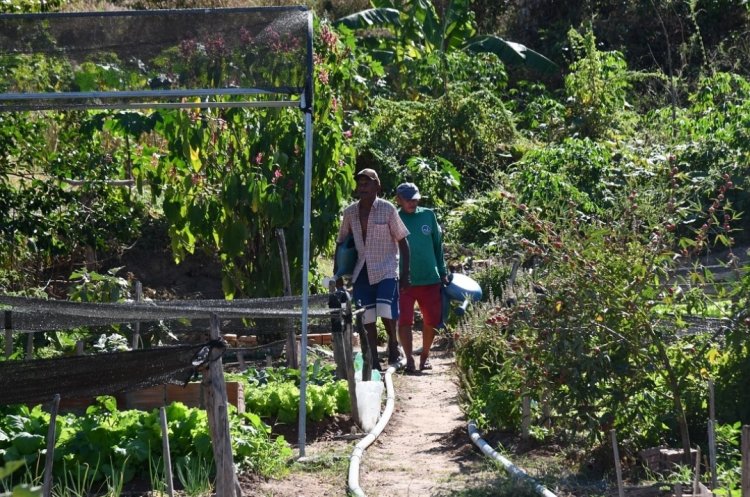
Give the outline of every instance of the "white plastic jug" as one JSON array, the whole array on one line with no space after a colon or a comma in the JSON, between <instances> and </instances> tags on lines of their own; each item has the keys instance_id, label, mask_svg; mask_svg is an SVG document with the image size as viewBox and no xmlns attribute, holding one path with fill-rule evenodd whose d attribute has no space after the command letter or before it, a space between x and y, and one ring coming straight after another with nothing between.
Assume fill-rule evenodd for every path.
<instances>
[{"instance_id":1,"label":"white plastic jug","mask_svg":"<svg viewBox=\"0 0 750 497\"><path fill-rule=\"evenodd\" d=\"M366 432L370 432L376 425L380 414L381 400L384 389L384 384L380 381L361 381L356 383L356 387L357 405L361 423L361 428Z\"/></svg>"}]
</instances>

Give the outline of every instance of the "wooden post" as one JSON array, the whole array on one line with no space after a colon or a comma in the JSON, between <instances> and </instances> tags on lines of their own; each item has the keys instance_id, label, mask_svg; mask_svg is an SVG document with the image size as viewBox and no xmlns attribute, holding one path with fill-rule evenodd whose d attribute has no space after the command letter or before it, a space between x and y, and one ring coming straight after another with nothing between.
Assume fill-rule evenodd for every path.
<instances>
[{"instance_id":1,"label":"wooden post","mask_svg":"<svg viewBox=\"0 0 750 497\"><path fill-rule=\"evenodd\" d=\"M83 340L80 340L76 341L76 355L80 356L85 354L84 353L84 342Z\"/></svg>"},{"instance_id":2,"label":"wooden post","mask_svg":"<svg viewBox=\"0 0 750 497\"><path fill-rule=\"evenodd\" d=\"M697 447L696 458L694 467L693 486L693 495L699 495L700 491L700 471L701 453L700 446Z\"/></svg>"},{"instance_id":3,"label":"wooden post","mask_svg":"<svg viewBox=\"0 0 750 497\"><path fill-rule=\"evenodd\" d=\"M172 470L170 448L168 432L168 427L165 407L161 406L159 410L160 412L160 422L162 433L163 461L164 461L165 475L167 486L167 490L169 497L174 497L174 487Z\"/></svg>"},{"instance_id":4,"label":"wooden post","mask_svg":"<svg viewBox=\"0 0 750 497\"><path fill-rule=\"evenodd\" d=\"M362 377L362 381L371 381L372 365L372 360L370 350L371 345L376 347L376 344L369 344L366 330L364 328L362 321L362 313L358 313L356 319L357 327L360 338L360 347L363 358Z\"/></svg>"},{"instance_id":5,"label":"wooden post","mask_svg":"<svg viewBox=\"0 0 750 497\"><path fill-rule=\"evenodd\" d=\"M139 348L139 342L142 346L142 341L140 335L140 322L134 322L133 325L133 332L131 348L135 350ZM135 299L136 303L141 303L143 299L142 284L140 281L135 281Z\"/></svg>"},{"instance_id":6,"label":"wooden post","mask_svg":"<svg viewBox=\"0 0 750 497\"><path fill-rule=\"evenodd\" d=\"M33 359L34 341L34 333L30 331L27 335L26 354L25 359L29 360Z\"/></svg>"},{"instance_id":7,"label":"wooden post","mask_svg":"<svg viewBox=\"0 0 750 497\"><path fill-rule=\"evenodd\" d=\"M715 434L715 423L714 390L714 385L713 380L708 380L709 406L708 435L709 460L711 479L711 489L716 490L718 486L717 473L717 460Z\"/></svg>"},{"instance_id":8,"label":"wooden post","mask_svg":"<svg viewBox=\"0 0 750 497\"><path fill-rule=\"evenodd\" d=\"M615 465L619 497L625 497L624 489L623 484L621 463L619 455L618 443L617 442L616 432L613 428L610 432L611 440L613 448L614 461Z\"/></svg>"},{"instance_id":9,"label":"wooden post","mask_svg":"<svg viewBox=\"0 0 750 497\"><path fill-rule=\"evenodd\" d=\"M52 474L54 458L54 452L56 432L56 419L59 407L60 399L60 394L54 394L50 416L50 423L48 428L47 441L43 482L43 497L50 497L52 493Z\"/></svg>"},{"instance_id":10,"label":"wooden post","mask_svg":"<svg viewBox=\"0 0 750 497\"><path fill-rule=\"evenodd\" d=\"M346 363L344 355L344 328L342 310L342 304L336 292L335 281L329 281L329 296L328 305L331 312L331 333L334 357L336 365L336 376L341 379L346 378Z\"/></svg>"},{"instance_id":11,"label":"wooden post","mask_svg":"<svg viewBox=\"0 0 750 497\"><path fill-rule=\"evenodd\" d=\"M750 497L750 425L745 425L742 427L741 438L741 497Z\"/></svg>"},{"instance_id":12,"label":"wooden post","mask_svg":"<svg viewBox=\"0 0 750 497\"><path fill-rule=\"evenodd\" d=\"M521 436L522 440L527 441L529 440L530 434L531 417L530 410L530 399L526 394L522 398L522 431Z\"/></svg>"},{"instance_id":13,"label":"wooden post","mask_svg":"<svg viewBox=\"0 0 750 497\"><path fill-rule=\"evenodd\" d=\"M239 366L238 367L241 372L243 372L247 370L247 365L244 358L244 353L240 351L241 352L237 352L237 357Z\"/></svg>"},{"instance_id":14,"label":"wooden post","mask_svg":"<svg viewBox=\"0 0 750 497\"><path fill-rule=\"evenodd\" d=\"M353 331L353 321L351 300L347 298L346 309L344 315L344 323L343 342L345 365L345 370L350 398L352 417L353 421L359 426L361 426L361 420L358 411L356 388L356 382L354 372L352 343Z\"/></svg>"},{"instance_id":15,"label":"wooden post","mask_svg":"<svg viewBox=\"0 0 750 497\"><path fill-rule=\"evenodd\" d=\"M282 228L277 228L275 231L279 248L281 263L282 277L284 292L285 296L292 296L291 282L287 250L284 231ZM296 334L292 319L287 318L284 321L287 334L286 348L287 366L291 368L298 368L298 360Z\"/></svg>"},{"instance_id":16,"label":"wooden post","mask_svg":"<svg viewBox=\"0 0 750 497\"><path fill-rule=\"evenodd\" d=\"M674 497L683 497L683 493L682 484L680 483L676 483L674 487Z\"/></svg>"},{"instance_id":17,"label":"wooden post","mask_svg":"<svg viewBox=\"0 0 750 497\"><path fill-rule=\"evenodd\" d=\"M13 352L13 334L12 319L12 315L10 310L6 310L4 313L5 344L5 354L6 358L10 358Z\"/></svg>"},{"instance_id":18,"label":"wooden post","mask_svg":"<svg viewBox=\"0 0 750 497\"><path fill-rule=\"evenodd\" d=\"M204 373L203 378L206 394L206 406L216 469L216 496L221 497L242 497L241 489L235 471L232 452L227 409L228 400L221 356L215 360L208 360L208 371ZM210 315L210 340L220 340L220 334L219 317L215 314ZM211 358L212 353L208 353Z\"/></svg>"}]
</instances>

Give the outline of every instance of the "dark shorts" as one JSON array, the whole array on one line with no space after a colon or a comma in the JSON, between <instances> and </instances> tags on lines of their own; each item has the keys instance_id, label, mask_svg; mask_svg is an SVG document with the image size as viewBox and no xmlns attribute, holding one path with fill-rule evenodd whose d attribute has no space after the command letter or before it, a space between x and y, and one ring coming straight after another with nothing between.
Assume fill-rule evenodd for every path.
<instances>
[{"instance_id":1,"label":"dark shorts","mask_svg":"<svg viewBox=\"0 0 750 497\"><path fill-rule=\"evenodd\" d=\"M363 324L375 323L377 316L387 319L397 319L399 315L398 302L399 302L398 281L394 278L385 279L373 285L370 284L365 266L354 283L353 296L355 302L365 309L363 316Z\"/></svg>"},{"instance_id":2,"label":"dark shorts","mask_svg":"<svg viewBox=\"0 0 750 497\"><path fill-rule=\"evenodd\" d=\"M399 325L410 326L414 323L414 305L418 303L425 324L432 327L436 327L441 323L442 315L441 283L431 285L409 286L401 292L399 299Z\"/></svg>"}]
</instances>

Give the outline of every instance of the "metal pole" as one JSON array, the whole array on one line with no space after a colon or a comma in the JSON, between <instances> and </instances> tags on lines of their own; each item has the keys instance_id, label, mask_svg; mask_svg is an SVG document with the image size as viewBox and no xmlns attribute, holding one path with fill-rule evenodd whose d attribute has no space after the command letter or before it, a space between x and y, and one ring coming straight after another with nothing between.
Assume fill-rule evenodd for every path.
<instances>
[{"instance_id":1,"label":"metal pole","mask_svg":"<svg viewBox=\"0 0 750 497\"><path fill-rule=\"evenodd\" d=\"M305 130L305 155L304 194L302 277L302 305L300 355L300 395L298 433L299 457L305 457L306 431L306 406L308 315L309 289L308 277L309 271L310 245L311 193L313 146L313 126L312 122L313 102L313 47L312 43L313 27L312 15L308 14L307 63L307 77L306 88L302 95L301 106L304 112Z\"/></svg>"}]
</instances>

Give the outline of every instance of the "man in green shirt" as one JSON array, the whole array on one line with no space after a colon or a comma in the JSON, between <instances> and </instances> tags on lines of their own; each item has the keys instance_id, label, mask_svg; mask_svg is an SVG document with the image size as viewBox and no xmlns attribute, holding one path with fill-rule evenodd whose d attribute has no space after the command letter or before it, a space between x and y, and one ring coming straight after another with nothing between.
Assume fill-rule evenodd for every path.
<instances>
[{"instance_id":1,"label":"man in green shirt","mask_svg":"<svg viewBox=\"0 0 750 497\"><path fill-rule=\"evenodd\" d=\"M402 287L399 299L399 338L407 359L406 373L415 372L412 343L412 327L414 320L414 308L415 302L419 306L423 319L423 344L419 366L419 370L432 369L428 360L430 348L434 340L435 330L442 318L440 286L448 283L442 244L442 231L438 224L434 212L430 209L418 206L421 196L416 185L412 183L403 183L397 187L396 201L400 208L398 214L410 233L407 238L411 256L408 261L410 272L410 285Z\"/></svg>"}]
</instances>

